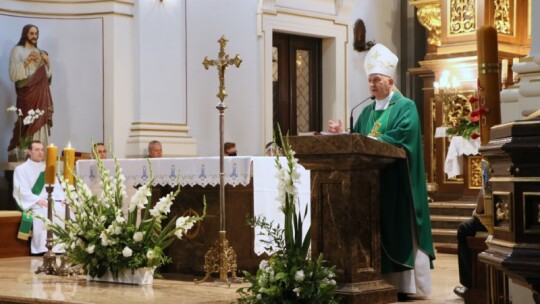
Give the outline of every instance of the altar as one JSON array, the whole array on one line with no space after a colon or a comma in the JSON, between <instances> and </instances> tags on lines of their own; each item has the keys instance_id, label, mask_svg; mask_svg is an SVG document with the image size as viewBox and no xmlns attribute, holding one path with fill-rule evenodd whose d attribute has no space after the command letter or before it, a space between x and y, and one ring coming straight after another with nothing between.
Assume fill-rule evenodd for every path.
<instances>
[{"instance_id":1,"label":"altar","mask_svg":"<svg viewBox=\"0 0 540 304\"><path fill-rule=\"evenodd\" d=\"M167 255L172 258L172 263L164 267L163 272L203 274L204 256L217 239L220 225L219 206L219 157L197 158L118 159L118 163L126 180L127 192L132 194L135 186L145 184L154 178L153 184L163 196L180 184L181 190L171 208L170 218L187 214L202 214L203 200L207 202L207 214L204 220L193 228L187 236L181 240L176 240L168 249ZM281 203L276 200L278 183L274 157L226 157L224 163L226 231L230 246L236 251L238 270L247 270L253 273L257 270L260 260L266 257L264 245L258 229L253 229L246 224L246 220L256 215L264 215L268 221L283 227L283 217L279 208ZM81 160L76 163L77 175L91 188L95 188L100 182L96 160ZM301 212L307 206L309 214L310 190L310 172L299 165L300 181L298 187L300 207ZM104 165L114 175L114 160L103 160ZM304 231L310 226L310 218L308 215L304 224ZM285 165L287 160L280 157L280 162Z\"/></svg>"}]
</instances>

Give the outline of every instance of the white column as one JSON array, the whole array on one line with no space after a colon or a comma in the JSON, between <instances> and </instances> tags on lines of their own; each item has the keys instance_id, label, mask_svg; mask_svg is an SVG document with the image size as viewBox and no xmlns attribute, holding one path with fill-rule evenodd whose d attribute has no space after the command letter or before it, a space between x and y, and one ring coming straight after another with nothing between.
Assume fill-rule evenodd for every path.
<instances>
[{"instance_id":1,"label":"white column","mask_svg":"<svg viewBox=\"0 0 540 304\"><path fill-rule=\"evenodd\" d=\"M136 85L134 92L134 114L130 129L127 132L128 136L126 157L144 157L147 153L147 143L153 140L159 140L162 144L164 157L197 156L196 140L188 135L186 92L186 20L185 9L186 1L171 1L139 0L135 12L134 43L136 68L134 81Z\"/></svg>"},{"instance_id":2,"label":"white column","mask_svg":"<svg viewBox=\"0 0 540 304\"><path fill-rule=\"evenodd\" d=\"M529 56L524 58L520 58L520 62L513 65L513 71L518 73L520 79L519 83L501 92L501 117L502 123L522 119L526 116L536 111L540 108L540 102L538 101L540 96L540 87L537 82L540 81L540 37L538 37L540 33L540 2L532 0L530 2L530 30L531 46Z\"/></svg>"}]
</instances>

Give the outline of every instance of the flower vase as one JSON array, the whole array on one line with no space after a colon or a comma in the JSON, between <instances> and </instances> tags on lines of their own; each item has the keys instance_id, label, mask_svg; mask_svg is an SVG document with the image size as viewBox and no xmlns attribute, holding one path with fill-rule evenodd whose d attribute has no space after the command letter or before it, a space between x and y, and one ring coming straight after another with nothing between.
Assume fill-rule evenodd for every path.
<instances>
[{"instance_id":1,"label":"flower vase","mask_svg":"<svg viewBox=\"0 0 540 304\"><path fill-rule=\"evenodd\" d=\"M24 162L26 159L26 150L17 148L16 150L17 160L20 162Z\"/></svg>"},{"instance_id":2,"label":"flower vase","mask_svg":"<svg viewBox=\"0 0 540 304\"><path fill-rule=\"evenodd\" d=\"M142 285L152 285L153 283L154 267L145 267L143 268L139 268L134 270L128 269L123 270L119 271L118 276L115 278L109 270L106 271L103 276L99 277L91 277L89 274L87 278L89 281L93 281L108 282L125 284Z\"/></svg>"},{"instance_id":3,"label":"flower vase","mask_svg":"<svg viewBox=\"0 0 540 304\"><path fill-rule=\"evenodd\" d=\"M8 152L8 161L13 162L24 162L26 159L26 150L25 150L17 147L12 150Z\"/></svg>"}]
</instances>

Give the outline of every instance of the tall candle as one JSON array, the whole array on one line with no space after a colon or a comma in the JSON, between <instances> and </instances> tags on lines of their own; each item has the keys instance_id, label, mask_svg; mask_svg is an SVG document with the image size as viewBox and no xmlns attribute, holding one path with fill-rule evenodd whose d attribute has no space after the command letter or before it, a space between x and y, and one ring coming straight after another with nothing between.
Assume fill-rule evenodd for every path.
<instances>
[{"instance_id":1,"label":"tall candle","mask_svg":"<svg viewBox=\"0 0 540 304\"><path fill-rule=\"evenodd\" d=\"M497 32L493 26L482 26L477 32L478 73L478 81L480 101L480 106L486 111L481 115L480 120L481 144L484 145L488 144L490 137L490 128L494 125L501 123L500 94L500 81L498 55Z\"/></svg>"},{"instance_id":2,"label":"tall candle","mask_svg":"<svg viewBox=\"0 0 540 304\"><path fill-rule=\"evenodd\" d=\"M51 143L47 148L46 168L45 173L45 183L51 185L55 184L56 165L57 157L57 147L55 146Z\"/></svg>"},{"instance_id":3,"label":"tall candle","mask_svg":"<svg viewBox=\"0 0 540 304\"><path fill-rule=\"evenodd\" d=\"M64 153L63 151L64 159L64 178L68 184L74 185L73 184L74 180L73 176L75 153L75 149L70 145L72 144L68 143L68 146L64 148Z\"/></svg>"}]
</instances>

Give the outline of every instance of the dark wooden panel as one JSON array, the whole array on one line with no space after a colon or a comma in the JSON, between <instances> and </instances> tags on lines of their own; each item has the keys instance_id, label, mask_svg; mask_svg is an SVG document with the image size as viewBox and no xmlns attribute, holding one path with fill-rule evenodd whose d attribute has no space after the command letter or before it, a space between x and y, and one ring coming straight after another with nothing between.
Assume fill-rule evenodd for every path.
<instances>
[{"instance_id":1,"label":"dark wooden panel","mask_svg":"<svg viewBox=\"0 0 540 304\"><path fill-rule=\"evenodd\" d=\"M204 256L209 249L214 246L218 236L220 225L219 202L219 186L184 186L171 208L170 217L181 216L190 209L202 215L204 197L206 198L207 208L207 215L198 228L196 235L192 238L185 238L181 240L175 240L168 249L168 254L174 262L164 267L163 272L183 273L196 274L200 275L204 273ZM251 182L248 186L225 186L226 203L226 214L225 223L229 245L235 250L237 257L238 271L247 270L253 273L257 270L260 261L267 255L257 256L254 252L254 230L246 224L246 218L253 218L253 186ZM166 186L160 191L169 191Z\"/></svg>"}]
</instances>

